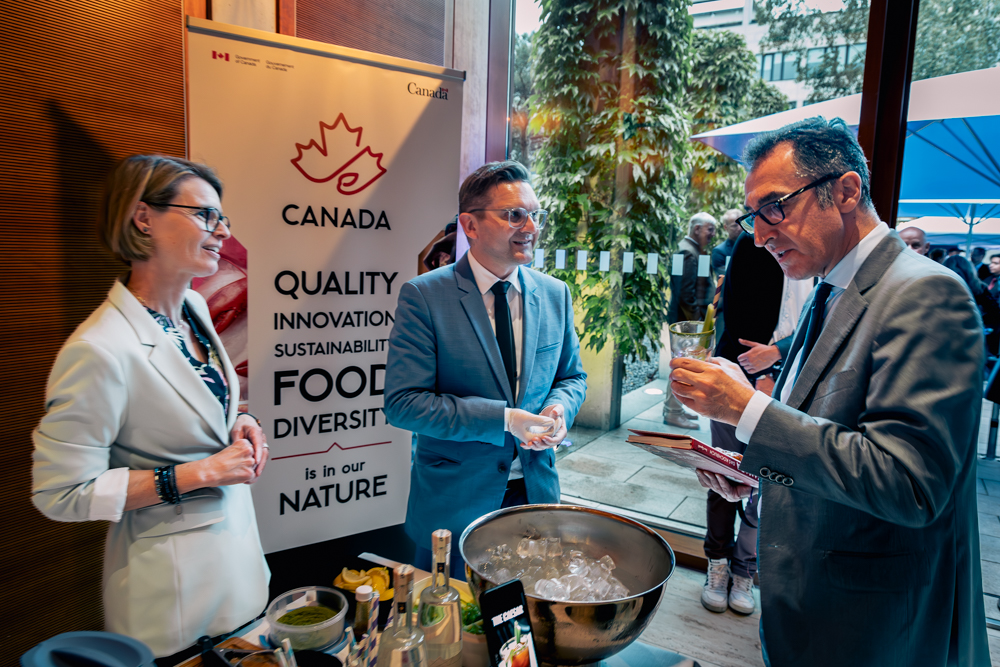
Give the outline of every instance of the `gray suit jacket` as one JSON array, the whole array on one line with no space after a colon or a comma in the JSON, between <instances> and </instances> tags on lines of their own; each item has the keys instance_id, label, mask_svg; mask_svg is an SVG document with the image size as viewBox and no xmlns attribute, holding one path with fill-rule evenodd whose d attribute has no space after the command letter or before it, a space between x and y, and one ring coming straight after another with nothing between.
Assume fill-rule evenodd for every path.
<instances>
[{"instance_id":1,"label":"gray suit jacket","mask_svg":"<svg viewBox=\"0 0 1000 667\"><path fill-rule=\"evenodd\" d=\"M758 550L762 608L761 633L766 662L772 666L986 666L990 664L985 626L976 499L977 444L982 395L983 335L979 313L965 285L951 272L906 248L894 231L870 255L831 312L814 349L798 375L786 405L775 401L766 409L748 445L741 468L762 475L762 505ZM801 345L809 309L807 304L792 349ZM788 373L784 371L773 393L778 396Z\"/></svg>"}]
</instances>

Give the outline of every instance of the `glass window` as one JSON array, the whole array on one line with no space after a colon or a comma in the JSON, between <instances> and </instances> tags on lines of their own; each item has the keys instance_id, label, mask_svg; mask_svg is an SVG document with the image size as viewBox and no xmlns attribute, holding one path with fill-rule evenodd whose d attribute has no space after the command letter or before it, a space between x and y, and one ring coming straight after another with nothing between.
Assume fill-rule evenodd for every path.
<instances>
[{"instance_id":1,"label":"glass window","mask_svg":"<svg viewBox=\"0 0 1000 667\"><path fill-rule=\"evenodd\" d=\"M848 56L848 65L858 63L863 64L864 62L866 51L866 43L850 45L849 49Z\"/></svg>"},{"instance_id":2,"label":"glass window","mask_svg":"<svg viewBox=\"0 0 1000 667\"><path fill-rule=\"evenodd\" d=\"M758 54L754 57L756 58L758 74L763 78L762 66L762 62L763 58L761 54Z\"/></svg>"},{"instance_id":3,"label":"glass window","mask_svg":"<svg viewBox=\"0 0 1000 667\"><path fill-rule=\"evenodd\" d=\"M843 45L836 47L836 70L839 71L843 70L848 64L847 55L848 57L848 49L847 45Z\"/></svg>"},{"instance_id":4,"label":"glass window","mask_svg":"<svg viewBox=\"0 0 1000 667\"><path fill-rule=\"evenodd\" d=\"M781 80L793 80L797 78L799 65L800 54L797 52L789 52L784 54L782 73Z\"/></svg>"},{"instance_id":5,"label":"glass window","mask_svg":"<svg viewBox=\"0 0 1000 667\"><path fill-rule=\"evenodd\" d=\"M813 77L817 76L821 68L825 49L820 47L821 48L810 48L806 53L806 77Z\"/></svg>"},{"instance_id":6,"label":"glass window","mask_svg":"<svg viewBox=\"0 0 1000 667\"><path fill-rule=\"evenodd\" d=\"M771 70L771 75L769 80L773 81L782 80L782 67L783 53L776 53L775 52Z\"/></svg>"},{"instance_id":7,"label":"glass window","mask_svg":"<svg viewBox=\"0 0 1000 667\"><path fill-rule=\"evenodd\" d=\"M774 54L766 54L763 58L763 63L762 78L767 81L772 81L772 70L774 58Z\"/></svg>"}]
</instances>

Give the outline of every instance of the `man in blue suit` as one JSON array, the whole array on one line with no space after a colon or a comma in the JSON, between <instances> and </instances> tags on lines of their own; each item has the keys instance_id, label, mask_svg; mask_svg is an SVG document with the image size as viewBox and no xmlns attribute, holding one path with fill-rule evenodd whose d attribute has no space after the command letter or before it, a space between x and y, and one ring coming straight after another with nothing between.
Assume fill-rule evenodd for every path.
<instances>
[{"instance_id":1,"label":"man in blue suit","mask_svg":"<svg viewBox=\"0 0 1000 667\"><path fill-rule=\"evenodd\" d=\"M459 221L470 243L470 251L456 263L409 280L401 289L390 339L385 384L385 415L390 424L418 433L405 529L418 546L414 565L430 569L429 537L433 530L444 527L454 534L453 549L457 549L458 537L473 520L498 508L528 503L559 503L560 494L553 450L564 438L586 395L586 376L580 361L571 295L565 283L526 268L546 217L531 187L527 170L515 161L485 164L466 179L459 192ZM461 558L453 551L452 574L460 574Z\"/></svg>"}]
</instances>

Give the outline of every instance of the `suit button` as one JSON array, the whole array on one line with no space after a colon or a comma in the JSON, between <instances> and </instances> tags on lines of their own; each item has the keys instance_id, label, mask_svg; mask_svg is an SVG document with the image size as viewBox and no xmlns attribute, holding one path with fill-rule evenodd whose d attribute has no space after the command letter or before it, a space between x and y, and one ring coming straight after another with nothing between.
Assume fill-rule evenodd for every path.
<instances>
[{"instance_id":1,"label":"suit button","mask_svg":"<svg viewBox=\"0 0 1000 667\"><path fill-rule=\"evenodd\" d=\"M790 487L792 486L794 482L792 478L787 476L782 480L782 484L786 486L786 487Z\"/></svg>"},{"instance_id":2,"label":"suit button","mask_svg":"<svg viewBox=\"0 0 1000 667\"><path fill-rule=\"evenodd\" d=\"M760 474L759 476L763 478L770 478L771 473L770 469L766 467L762 467L760 470Z\"/></svg>"},{"instance_id":3,"label":"suit button","mask_svg":"<svg viewBox=\"0 0 1000 667\"><path fill-rule=\"evenodd\" d=\"M500 463L497 468L499 473L503 473L507 472L507 468L506 464L502 463Z\"/></svg>"},{"instance_id":4,"label":"suit button","mask_svg":"<svg viewBox=\"0 0 1000 667\"><path fill-rule=\"evenodd\" d=\"M772 473L769 479L776 483L781 483L785 478L784 474L778 473Z\"/></svg>"}]
</instances>

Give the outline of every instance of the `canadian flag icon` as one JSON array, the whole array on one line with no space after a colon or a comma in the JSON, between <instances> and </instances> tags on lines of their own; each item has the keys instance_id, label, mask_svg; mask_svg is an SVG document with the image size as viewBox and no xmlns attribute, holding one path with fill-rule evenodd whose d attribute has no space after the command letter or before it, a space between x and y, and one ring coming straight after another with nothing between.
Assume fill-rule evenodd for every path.
<instances>
[{"instance_id":1,"label":"canadian flag icon","mask_svg":"<svg viewBox=\"0 0 1000 667\"><path fill-rule=\"evenodd\" d=\"M229 61L230 57L228 53L218 52L213 50L212 55L213 59L224 59L225 61Z\"/></svg>"},{"instance_id":2,"label":"canadian flag icon","mask_svg":"<svg viewBox=\"0 0 1000 667\"><path fill-rule=\"evenodd\" d=\"M337 178L337 190L343 195L351 195L363 191L387 172L381 164L383 153L374 153L369 145L361 148L362 127L351 128L342 112L331 126L320 121L320 142L313 139L307 144L295 144L298 154L290 162L308 179L319 184Z\"/></svg>"}]
</instances>

